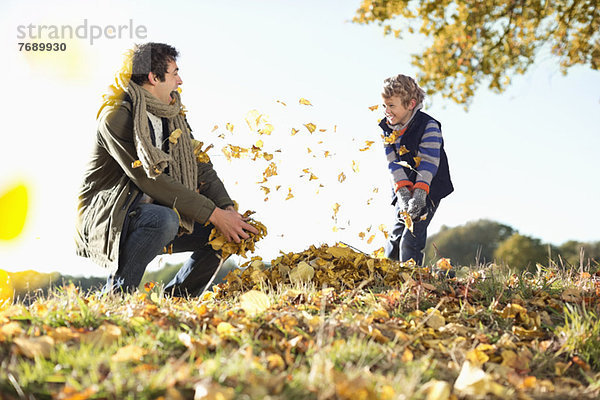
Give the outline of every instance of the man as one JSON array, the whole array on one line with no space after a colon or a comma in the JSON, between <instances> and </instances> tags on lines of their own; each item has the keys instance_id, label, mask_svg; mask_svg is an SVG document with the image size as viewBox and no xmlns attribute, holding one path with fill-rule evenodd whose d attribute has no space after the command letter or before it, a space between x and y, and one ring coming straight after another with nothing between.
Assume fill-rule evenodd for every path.
<instances>
[{"instance_id":1,"label":"man","mask_svg":"<svg viewBox=\"0 0 600 400\"><path fill-rule=\"evenodd\" d=\"M173 252L192 251L192 255L164 290L178 296L200 294L210 281L220 262L220 257L207 243L210 232L214 226L230 241L238 242L249 237L247 232L258 233L233 207L233 203L210 162L198 162L193 152L191 130L185 118L178 89L182 82L176 61L178 53L174 47L160 43L147 43L134 48L131 59L131 77L113 99L103 104L98 116L98 128L95 146L80 189L76 240L78 254L89 258L112 271L104 291L133 291L139 286L147 264L167 246L172 246Z\"/></svg>"}]
</instances>

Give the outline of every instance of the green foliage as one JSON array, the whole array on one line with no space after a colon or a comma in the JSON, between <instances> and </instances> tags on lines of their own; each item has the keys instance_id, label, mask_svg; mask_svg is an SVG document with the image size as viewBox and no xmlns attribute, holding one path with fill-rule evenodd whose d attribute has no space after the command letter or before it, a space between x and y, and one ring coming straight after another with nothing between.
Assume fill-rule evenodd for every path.
<instances>
[{"instance_id":1,"label":"green foliage","mask_svg":"<svg viewBox=\"0 0 600 400\"><path fill-rule=\"evenodd\" d=\"M426 260L432 260L442 257L450 258L454 264L463 265L471 265L477 262L489 262L493 261L494 253L499 244L513 234L515 230L509 226L488 220L477 220L455 228L442 227L441 231L428 239L426 250Z\"/></svg>"},{"instance_id":2,"label":"green foliage","mask_svg":"<svg viewBox=\"0 0 600 400\"><path fill-rule=\"evenodd\" d=\"M533 238L515 233L500 244L494 253L494 257L502 262L520 270L527 269L533 269L537 263L543 264L548 262L548 252L547 247L542 244L539 239Z\"/></svg>"},{"instance_id":3,"label":"green foliage","mask_svg":"<svg viewBox=\"0 0 600 400\"><path fill-rule=\"evenodd\" d=\"M569 265L574 266L579 266L583 263L586 267L588 264L595 265L600 261L600 242L587 243L571 240L561 244L557 250L563 262L565 262Z\"/></svg>"},{"instance_id":4,"label":"green foliage","mask_svg":"<svg viewBox=\"0 0 600 400\"><path fill-rule=\"evenodd\" d=\"M576 355L580 357L595 369L600 369L600 319L597 314L584 308L567 305L564 310L565 316L565 325L561 327L557 330L557 334L564 342L563 348L572 355Z\"/></svg>"},{"instance_id":5,"label":"green foliage","mask_svg":"<svg viewBox=\"0 0 600 400\"><path fill-rule=\"evenodd\" d=\"M479 85L487 81L489 88L499 93L504 91L510 83L510 75L524 74L535 61L542 48L548 48L556 58L563 73L575 65L585 65L597 71L600 67L600 8L597 0L569 0L547 1L529 0L517 2L508 0L474 1L427 0L423 1L397 0L363 0L352 22L366 24L375 22L384 27L384 34L393 34L399 38L405 33L414 33L417 27L419 33L430 39L430 45L420 53L412 55L412 64L419 68L418 80L428 93L439 93L461 104L468 103Z\"/></svg>"}]
</instances>

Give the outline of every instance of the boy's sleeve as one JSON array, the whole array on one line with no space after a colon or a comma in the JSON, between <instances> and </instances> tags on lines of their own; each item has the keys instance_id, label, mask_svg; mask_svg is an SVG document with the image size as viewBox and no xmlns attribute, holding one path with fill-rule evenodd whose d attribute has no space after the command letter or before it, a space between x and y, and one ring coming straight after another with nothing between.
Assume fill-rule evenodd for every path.
<instances>
[{"instance_id":1,"label":"boy's sleeve","mask_svg":"<svg viewBox=\"0 0 600 400\"><path fill-rule=\"evenodd\" d=\"M395 184L394 186L394 190L397 191L402 187L406 187L410 190L412 190L413 183L409 179L405 172L403 167L396 162L400 161L398 158L398 154L395 149L394 144L384 143L384 147L387 161L388 161L388 168L391 174Z\"/></svg>"},{"instance_id":2,"label":"boy's sleeve","mask_svg":"<svg viewBox=\"0 0 600 400\"><path fill-rule=\"evenodd\" d=\"M427 124L419 146L418 155L421 161L419 165L416 169L418 173L417 178L414 188L419 188L424 190L429 194L430 185L433 178L437 172L440 161L441 147L443 141L441 131L439 126L435 121L431 120Z\"/></svg>"}]
</instances>

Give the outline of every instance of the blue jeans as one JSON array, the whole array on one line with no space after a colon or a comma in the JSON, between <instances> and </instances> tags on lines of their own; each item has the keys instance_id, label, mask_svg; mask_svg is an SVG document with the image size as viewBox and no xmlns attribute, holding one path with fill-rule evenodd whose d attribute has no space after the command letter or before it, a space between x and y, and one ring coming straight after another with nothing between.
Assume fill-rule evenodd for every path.
<instances>
[{"instance_id":1,"label":"blue jeans","mask_svg":"<svg viewBox=\"0 0 600 400\"><path fill-rule=\"evenodd\" d=\"M179 218L174 210L168 207L155 204L139 204L129 212L124 231L120 244L119 266L117 272L108 278L107 283L103 291L124 291L131 292L137 289L140 283L148 264L168 246L173 245L173 252L193 251L192 256L186 261L172 281L165 287L165 291L179 296L200 294L210 279L220 263L220 257L207 242L213 225L195 224L193 233L176 237L179 229Z\"/></svg>"},{"instance_id":2,"label":"blue jeans","mask_svg":"<svg viewBox=\"0 0 600 400\"><path fill-rule=\"evenodd\" d=\"M436 211L439 204L434 205L428 197L426 206L420 215L427 213L427 219L423 221L413 221L413 233L406 229L404 222L398 215L400 210L397 202L395 209L396 221L394 225L389 239L384 248L386 257L393 260L405 262L412 258L418 266L422 265L427 236L427 228Z\"/></svg>"}]
</instances>

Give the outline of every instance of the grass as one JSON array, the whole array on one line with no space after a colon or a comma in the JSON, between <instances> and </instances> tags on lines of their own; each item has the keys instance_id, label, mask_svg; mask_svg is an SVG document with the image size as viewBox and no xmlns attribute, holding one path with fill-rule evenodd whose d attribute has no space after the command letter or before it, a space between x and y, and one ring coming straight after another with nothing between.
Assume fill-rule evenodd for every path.
<instances>
[{"instance_id":1,"label":"grass","mask_svg":"<svg viewBox=\"0 0 600 400\"><path fill-rule=\"evenodd\" d=\"M353 283L347 280L344 289L322 288L317 282L291 283L261 279L254 286L241 275L235 290L224 284L200 298L186 300L165 298L160 285L129 295L100 295L96 292L82 293L74 286L55 289L27 304L4 305L0 313L0 398L105 398L109 399L204 398L240 399L257 398L286 399L422 399L428 396L470 398L501 396L539 399L572 397L595 398L600 394L600 330L597 276L589 271L573 271L553 266L519 274L507 268L489 265L462 271L457 279L440 279L424 273L413 273L400 284L388 285L381 280ZM246 313L240 296L253 286L267 297L266 305L256 313ZM459 375L464 378L467 363L481 371L477 382L467 388L454 385ZM49 347L34 347L43 342L50 343Z\"/></svg>"}]
</instances>

